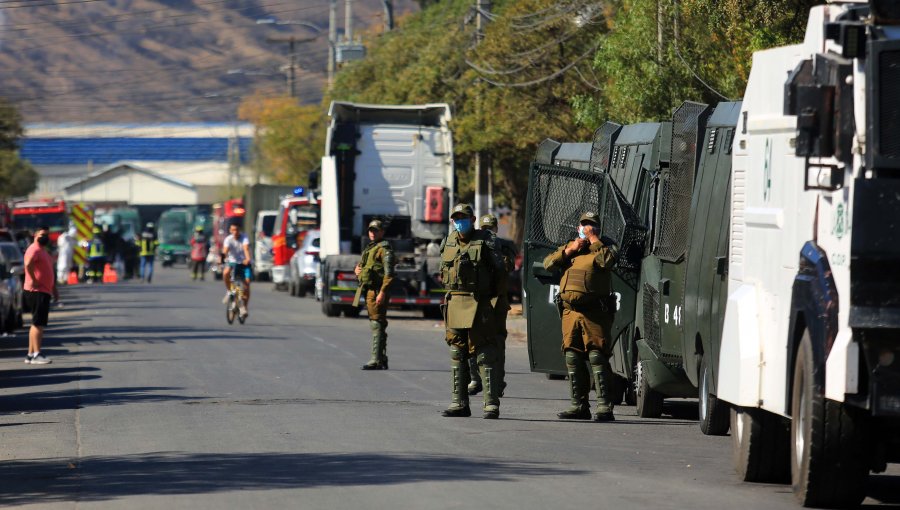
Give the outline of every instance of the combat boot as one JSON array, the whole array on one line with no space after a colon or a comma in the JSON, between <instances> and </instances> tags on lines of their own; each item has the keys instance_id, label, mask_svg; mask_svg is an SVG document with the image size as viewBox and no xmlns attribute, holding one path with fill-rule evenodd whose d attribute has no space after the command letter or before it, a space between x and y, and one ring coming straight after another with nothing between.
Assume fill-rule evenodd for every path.
<instances>
[{"instance_id":1,"label":"combat boot","mask_svg":"<svg viewBox=\"0 0 900 510\"><path fill-rule=\"evenodd\" d=\"M471 377L471 381L468 385L467 389L470 396L477 394L483 390L482 380L478 366L476 357L469 357L469 369Z\"/></svg>"},{"instance_id":2,"label":"combat boot","mask_svg":"<svg viewBox=\"0 0 900 510\"><path fill-rule=\"evenodd\" d=\"M361 367L362 370L378 370L387 369L387 362L386 357L384 354L385 348L383 339L385 335L383 333L380 321L369 321L373 333L372 348L372 357L369 362Z\"/></svg>"},{"instance_id":3,"label":"combat boot","mask_svg":"<svg viewBox=\"0 0 900 510\"><path fill-rule=\"evenodd\" d=\"M469 374L468 353L456 346L451 346L451 383L452 399L450 407L442 412L442 416L447 417L467 417L471 416L467 388L469 381Z\"/></svg>"},{"instance_id":4,"label":"combat boot","mask_svg":"<svg viewBox=\"0 0 900 510\"><path fill-rule=\"evenodd\" d=\"M567 350L565 353L566 364L570 385L570 392L572 404L570 408L557 414L558 418L566 420L590 420L591 416L588 396L589 388L588 374L583 353Z\"/></svg>"},{"instance_id":5,"label":"combat boot","mask_svg":"<svg viewBox=\"0 0 900 510\"><path fill-rule=\"evenodd\" d=\"M597 401L596 412L594 416L594 421L599 422L609 422L615 420L613 409L614 406L610 399L609 378L610 367L607 357L597 350L592 350L589 354L589 360L597 394Z\"/></svg>"},{"instance_id":6,"label":"combat boot","mask_svg":"<svg viewBox=\"0 0 900 510\"><path fill-rule=\"evenodd\" d=\"M499 409L500 405L499 394L499 382L496 378L497 374L495 366L495 348L492 346L485 346L481 348L477 358L478 367L481 374L484 392L483 419L495 419L499 418Z\"/></svg>"}]
</instances>

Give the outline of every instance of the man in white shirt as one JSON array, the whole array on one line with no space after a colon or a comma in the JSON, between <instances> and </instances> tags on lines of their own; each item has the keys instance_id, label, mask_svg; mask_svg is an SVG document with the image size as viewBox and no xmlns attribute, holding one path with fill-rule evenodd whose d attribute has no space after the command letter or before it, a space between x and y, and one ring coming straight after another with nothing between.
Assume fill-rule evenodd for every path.
<instances>
[{"instance_id":1,"label":"man in white shirt","mask_svg":"<svg viewBox=\"0 0 900 510\"><path fill-rule=\"evenodd\" d=\"M245 285L244 297L240 312L243 318L247 316L250 293L250 283L252 279L252 272L251 268L252 260L250 255L249 240L247 236L241 232L240 226L236 223L232 223L229 228L230 235L226 237L223 243L223 251L222 255L226 260L227 264L224 269L223 274L226 290L225 303L227 301L231 288L232 277L243 278Z\"/></svg>"}]
</instances>

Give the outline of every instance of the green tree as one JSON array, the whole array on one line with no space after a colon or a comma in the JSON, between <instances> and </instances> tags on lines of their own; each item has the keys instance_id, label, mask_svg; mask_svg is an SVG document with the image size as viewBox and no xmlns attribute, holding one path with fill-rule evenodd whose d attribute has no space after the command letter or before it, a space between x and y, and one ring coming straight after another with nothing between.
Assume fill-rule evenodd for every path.
<instances>
[{"instance_id":1,"label":"green tree","mask_svg":"<svg viewBox=\"0 0 900 510\"><path fill-rule=\"evenodd\" d=\"M593 63L602 85L602 93L580 96L576 101L579 122L594 127L607 118L626 123L667 118L674 107L686 99L713 104L725 98L740 98L746 86L753 52L761 49L802 41L808 9L820 1L814 0L614 0L608 9L615 14L608 17L608 32L601 36Z\"/></svg>"},{"instance_id":2,"label":"green tree","mask_svg":"<svg viewBox=\"0 0 900 510\"><path fill-rule=\"evenodd\" d=\"M0 99L0 197L5 198L25 196L36 189L39 176L29 163L20 159L18 155L19 141L23 134L22 119L17 109L4 99Z\"/></svg>"},{"instance_id":3,"label":"green tree","mask_svg":"<svg viewBox=\"0 0 900 510\"><path fill-rule=\"evenodd\" d=\"M275 97L253 96L243 102L239 109L239 117L254 124L258 130L254 145L255 155L253 164L257 171L278 183L290 184L307 183L309 172L319 166L325 142L325 114L318 105L299 105L293 97Z\"/></svg>"}]
</instances>

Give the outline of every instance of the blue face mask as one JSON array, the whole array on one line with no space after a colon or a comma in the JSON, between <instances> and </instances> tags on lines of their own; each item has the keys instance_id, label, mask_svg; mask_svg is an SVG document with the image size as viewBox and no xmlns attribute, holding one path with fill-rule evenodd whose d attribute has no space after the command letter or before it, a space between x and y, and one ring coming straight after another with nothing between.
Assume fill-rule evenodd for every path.
<instances>
[{"instance_id":1,"label":"blue face mask","mask_svg":"<svg viewBox=\"0 0 900 510\"><path fill-rule=\"evenodd\" d=\"M580 239L586 239L587 236L586 235L584 231L584 226L582 225L578 227L578 234Z\"/></svg>"},{"instance_id":2,"label":"blue face mask","mask_svg":"<svg viewBox=\"0 0 900 510\"><path fill-rule=\"evenodd\" d=\"M461 219L455 219L451 221L453 221L454 229L461 234L465 234L469 233L472 229L472 222L470 218L463 218Z\"/></svg>"}]
</instances>

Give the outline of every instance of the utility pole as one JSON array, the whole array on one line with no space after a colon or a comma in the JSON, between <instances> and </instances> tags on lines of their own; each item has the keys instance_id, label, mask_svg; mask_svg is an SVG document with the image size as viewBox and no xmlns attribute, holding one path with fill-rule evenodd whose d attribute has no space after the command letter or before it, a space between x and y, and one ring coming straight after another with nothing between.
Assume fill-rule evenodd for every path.
<instances>
[{"instance_id":1,"label":"utility pole","mask_svg":"<svg viewBox=\"0 0 900 510\"><path fill-rule=\"evenodd\" d=\"M491 183L492 179L491 172L490 157L478 150L475 155L475 181L476 185L474 205L475 216L479 218L489 212L491 201ZM487 21L485 14L490 12L491 4L486 0L476 0L475 4L476 14L476 42L481 42L484 36L483 31ZM482 102L479 98L479 108L482 120L484 116Z\"/></svg>"},{"instance_id":2,"label":"utility pole","mask_svg":"<svg viewBox=\"0 0 900 510\"><path fill-rule=\"evenodd\" d=\"M329 14L328 51L327 75L329 88L333 85L336 62L335 48L337 43L337 0L330 0Z\"/></svg>"},{"instance_id":3,"label":"utility pole","mask_svg":"<svg viewBox=\"0 0 900 510\"><path fill-rule=\"evenodd\" d=\"M384 11L384 33L390 32L393 28L394 23L393 14L393 0L382 0Z\"/></svg>"},{"instance_id":4,"label":"utility pole","mask_svg":"<svg viewBox=\"0 0 900 510\"><path fill-rule=\"evenodd\" d=\"M347 43L351 43L353 38L352 25L352 0L345 0L345 40Z\"/></svg>"},{"instance_id":5,"label":"utility pole","mask_svg":"<svg viewBox=\"0 0 900 510\"><path fill-rule=\"evenodd\" d=\"M312 41L316 39L315 37L299 39L294 36L290 36L288 37L272 37L265 39L271 43L288 43L290 52L289 59L288 88L288 92L292 98L297 97L296 90L296 70L297 66L296 55L296 45Z\"/></svg>"}]
</instances>

